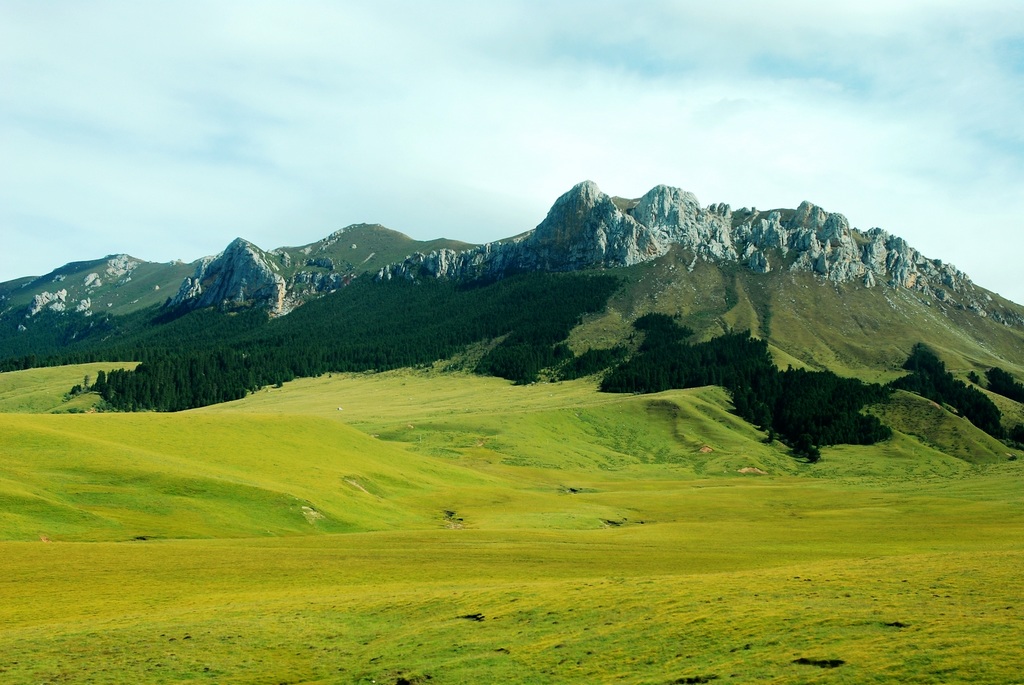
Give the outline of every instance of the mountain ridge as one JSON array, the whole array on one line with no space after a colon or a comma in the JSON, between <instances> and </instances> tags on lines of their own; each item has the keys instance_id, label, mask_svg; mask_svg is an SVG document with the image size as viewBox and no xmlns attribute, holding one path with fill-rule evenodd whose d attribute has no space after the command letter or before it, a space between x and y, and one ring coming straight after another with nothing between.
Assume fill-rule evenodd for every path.
<instances>
[{"instance_id":1,"label":"mountain ridge","mask_svg":"<svg viewBox=\"0 0 1024 685\"><path fill-rule=\"evenodd\" d=\"M386 266L377 273L378 280L430 278L491 279L522 271L539 270L563 271L631 266L662 257L674 246L694 253L688 269L692 271L697 261L740 263L758 274L777 268L808 272L833 283L857 282L868 288L882 284L912 290L1010 325L1024 326L1024 315L1001 307L966 274L941 260L927 258L901 238L876 227L865 232L850 227L846 218L805 201L794 210L732 210L728 204L712 204L703 209L693 193L660 184L639 199L627 200L606 195L591 181L584 181L557 199L545 219L534 230L512 241L485 244L462 252L445 251L413 254L401 263Z\"/></svg>"},{"instance_id":2,"label":"mountain ridge","mask_svg":"<svg viewBox=\"0 0 1024 685\"><path fill-rule=\"evenodd\" d=\"M25 306L27 319L44 310L92 314L105 308L116 313L130 308L116 298L95 297L105 282L123 287L140 271L164 269L166 275L152 276L152 293L135 293L129 304L153 305L162 302L182 308L263 306L274 316L284 315L310 299L339 290L362 273L374 273L377 280L432 278L490 280L525 271L569 271L638 265L663 256L672 248L692 252L691 272L698 261L739 264L761 275L774 270L806 271L827 282L904 288L1006 324L1024 327L1024 312L1002 307L987 290L976 285L971 277L940 259L927 258L900 237L875 227L865 231L850 227L845 217L804 200L796 209L733 209L725 203L702 207L695 195L679 188L659 184L638 199L609 196L590 180L581 182L558 198L538 227L510 238L479 245L446 240L417 241L377 224L352 224L308 245L263 250L240 236L219 253L185 264L179 261L161 265L121 254L66 264L41 277L16 279L0 285L0 309L9 311L18 304ZM391 244L377 251L358 250L370 231L386 234ZM83 278L78 289L63 282L73 275ZM29 298L18 295L46 284ZM352 239L349 255L342 249L345 239Z\"/></svg>"},{"instance_id":3,"label":"mountain ridge","mask_svg":"<svg viewBox=\"0 0 1024 685\"><path fill-rule=\"evenodd\" d=\"M865 232L851 227L845 217L804 201L795 209L760 210L719 204L702 206L692 193L662 184L634 200L607 195L594 183L586 180L558 198L537 228L501 241L476 246L447 240L419 241L377 224L353 224L309 245L264 250L239 237L219 254L191 262L156 265L124 255L66 265L43 277L0 284L0 357L13 359L83 350L111 349L128 335L140 348L119 352L134 360L158 339L168 345L187 328L221 330L217 312L248 312L245 326L258 327L317 300L365 298L352 312L394 296L376 286L435 282L479 286L530 273L607 273L623 284L603 310L586 313L566 340L574 355L624 345L632 338L631 322L651 311L683 318L701 340L744 329L767 341L778 365L831 370L867 379L892 378L915 342L933 343L954 370L982 372L993 366L1024 372L1024 308L976 285L969 276L940 260L928 259L900 238L875 227ZM160 334L162 325L192 313L202 314L179 327ZM325 303L317 316L336 316L348 305ZM305 315L287 328L306 329L316 324ZM406 308L427 305L406 289ZM452 318L450 325L464 326L466 321ZM357 278L365 287L347 288Z\"/></svg>"},{"instance_id":4,"label":"mountain ridge","mask_svg":"<svg viewBox=\"0 0 1024 685\"><path fill-rule=\"evenodd\" d=\"M87 316L102 313L125 314L150 306L192 300L192 306L219 306L227 309L255 305L266 307L278 316L317 296L333 292L364 271L375 270L389 261L398 261L419 250L470 247L465 243L444 238L421 242L378 224L351 224L307 245L281 247L265 251L244 238L236 238L222 252L190 261L150 262L125 254L112 254L102 258L71 262L40 276L28 276L0 283L0 316L11 315L24 325L43 311L59 314L74 312ZM285 278L286 296L282 301L271 273ZM203 289L214 285L214 290L204 295ZM132 268L124 269L124 261Z\"/></svg>"}]
</instances>

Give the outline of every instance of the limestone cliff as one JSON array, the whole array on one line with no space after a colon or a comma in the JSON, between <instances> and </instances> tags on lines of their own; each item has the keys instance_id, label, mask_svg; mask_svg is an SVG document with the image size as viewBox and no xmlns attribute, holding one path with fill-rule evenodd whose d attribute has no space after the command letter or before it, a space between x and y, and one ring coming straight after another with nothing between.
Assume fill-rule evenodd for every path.
<instances>
[{"instance_id":1,"label":"limestone cliff","mask_svg":"<svg viewBox=\"0 0 1024 685\"><path fill-rule=\"evenodd\" d=\"M762 274L777 269L812 272L825 281L909 289L1002 320L1005 314L991 306L991 298L954 266L926 258L900 238L877 228L864 232L851 228L845 217L804 201L797 209L765 212L745 208L734 213L728 205L714 204L703 209L694 194L675 188L659 185L635 201L606 196L591 180L576 185L554 203L546 218L533 231L512 241L492 243L461 252L446 250L414 255L379 270L378 279L450 278L454 279L499 278L512 273L534 270L569 271L590 268L629 266L658 258L674 247L692 253L691 270L698 260L737 263ZM1022 319L1003 322L1024 325Z\"/></svg>"},{"instance_id":2,"label":"limestone cliff","mask_svg":"<svg viewBox=\"0 0 1024 685\"><path fill-rule=\"evenodd\" d=\"M491 280L526 271L564 271L632 266L658 258L674 249L686 256L692 272L698 261L735 264L761 274L781 270L811 272L824 282L905 289L1007 324L1024 325L1019 312L996 305L990 295L951 265L925 257L903 240L876 227L864 232L851 227L845 217L804 201L794 210L733 209L723 203L703 207L692 193L660 184L640 198L630 200L605 195L594 182L584 181L557 199L542 222L534 230L512 239L458 250L448 248L414 254L378 269L378 280L435 278L463 280ZM342 289L387 244L393 259L404 253L393 251L409 239L376 226L355 226L340 230L320 242L301 248L282 248L266 253L239 237L222 254L200 261L192 277L185 278L171 304L190 307L262 305L273 315L284 315L305 301ZM56 294L43 292L33 308L62 308L72 303ZM353 263L357 234L378 247L363 246L368 255ZM351 249L332 249L348 242L351 237ZM100 275L91 273L85 278L100 281Z\"/></svg>"},{"instance_id":3,"label":"limestone cliff","mask_svg":"<svg viewBox=\"0 0 1024 685\"><path fill-rule=\"evenodd\" d=\"M238 237L218 256L201 260L193 276L185 278L172 301L172 306L183 305L193 308L212 306L227 308L256 304L266 306L273 316L286 313L285 300L287 292L284 278L275 272L265 254L259 248Z\"/></svg>"}]
</instances>

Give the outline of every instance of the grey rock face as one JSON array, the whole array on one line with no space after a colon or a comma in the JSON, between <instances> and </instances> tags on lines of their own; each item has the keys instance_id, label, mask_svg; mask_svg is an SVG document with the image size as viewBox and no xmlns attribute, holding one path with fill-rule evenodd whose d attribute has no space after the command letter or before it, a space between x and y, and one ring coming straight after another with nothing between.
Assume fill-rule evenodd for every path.
<instances>
[{"instance_id":1,"label":"grey rock face","mask_svg":"<svg viewBox=\"0 0 1024 685\"><path fill-rule=\"evenodd\" d=\"M292 264L292 260L291 256L288 252L281 249L277 249L279 250L274 250L268 253L277 257L283 267L290 268Z\"/></svg>"},{"instance_id":2,"label":"grey rock face","mask_svg":"<svg viewBox=\"0 0 1024 685\"><path fill-rule=\"evenodd\" d=\"M68 304L68 293L66 289L62 289L53 293L45 291L34 296L26 318L34 316L46 308L56 312L64 312Z\"/></svg>"},{"instance_id":3,"label":"grey rock face","mask_svg":"<svg viewBox=\"0 0 1024 685\"><path fill-rule=\"evenodd\" d=\"M711 205L703 209L694 194L667 186L657 186L638 200L616 202L588 180L559 197L537 229L513 241L487 244L462 253L444 250L427 254L414 254L402 262L379 270L377 279L451 278L456 279L500 278L511 273L534 270L567 271L587 268L628 266L658 258L674 246L693 252L691 271L697 260L740 263L760 274L776 268L810 272L829 282L907 288L986 315L996 316L990 302L985 300L966 274L941 261L927 259L903 240L875 227L865 233L850 227L846 218L805 201L793 212L743 210L735 214L728 205Z\"/></svg>"},{"instance_id":4,"label":"grey rock face","mask_svg":"<svg viewBox=\"0 0 1024 685\"><path fill-rule=\"evenodd\" d=\"M284 303L283 311L287 312L302 304L304 300L312 296L316 296L334 292L349 284L353 277L350 275L333 272L326 273L322 272L301 271L296 273L288 282L287 293Z\"/></svg>"},{"instance_id":5,"label":"grey rock face","mask_svg":"<svg viewBox=\"0 0 1024 685\"><path fill-rule=\"evenodd\" d=\"M284 279L274 272L262 251L241 238L234 240L220 255L210 259L204 259L198 266L193 276L185 279L172 301L172 305L186 304L193 308L212 306L223 307L233 307L256 303L265 304L273 316L287 313L285 306L286 287Z\"/></svg>"},{"instance_id":6,"label":"grey rock face","mask_svg":"<svg viewBox=\"0 0 1024 685\"><path fill-rule=\"evenodd\" d=\"M662 185L656 187L643 196L631 213L657 247L650 256L661 256L674 244L693 250L699 257L712 260L735 260L739 258L730 229L729 220L730 212L727 206L713 205L706 210L702 209L694 194L678 189Z\"/></svg>"},{"instance_id":7,"label":"grey rock face","mask_svg":"<svg viewBox=\"0 0 1024 685\"><path fill-rule=\"evenodd\" d=\"M771 266L765 254L761 251L757 249L749 249L753 247L751 244L744 253L749 253L747 259L747 266L753 271L764 274L771 271Z\"/></svg>"},{"instance_id":8,"label":"grey rock face","mask_svg":"<svg viewBox=\"0 0 1024 685\"><path fill-rule=\"evenodd\" d=\"M314 258L307 259L306 266L313 266L328 269L333 271L335 267L333 260L327 257Z\"/></svg>"},{"instance_id":9,"label":"grey rock face","mask_svg":"<svg viewBox=\"0 0 1024 685\"><path fill-rule=\"evenodd\" d=\"M125 254L112 255L108 260L105 272L110 279L119 279L121 283L129 282L134 271L141 263Z\"/></svg>"}]
</instances>

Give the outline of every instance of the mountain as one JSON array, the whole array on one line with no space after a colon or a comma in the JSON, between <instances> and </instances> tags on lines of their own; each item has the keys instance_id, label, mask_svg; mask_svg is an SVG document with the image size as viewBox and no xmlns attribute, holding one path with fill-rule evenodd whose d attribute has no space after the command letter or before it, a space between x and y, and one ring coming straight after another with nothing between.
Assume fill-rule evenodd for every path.
<instances>
[{"instance_id":1,"label":"mountain","mask_svg":"<svg viewBox=\"0 0 1024 685\"><path fill-rule=\"evenodd\" d=\"M777 365L825 369L872 380L893 378L915 343L927 340L959 374L996 367L1024 373L1024 308L978 286L969 276L942 260L927 258L898 237L875 227L865 232L851 227L845 218L806 201L795 209L733 209L724 204L701 205L692 193L662 185L635 199L612 197L587 180L560 196L537 228L494 244L472 245L444 240L420 242L378 225L351 225L311 244L265 251L239 237L220 254L189 263L153 264L124 255L66 265L42 277L0 284L0 357L53 354L62 350L107 348L113 341L134 339L139 350L151 347L158 338L173 348L174 334L155 332L168 321L194 311L264 311L273 319L284 319L302 305L328 297L378 298L387 284L440 282L487 284L524 273L613 273L623 284L600 310L587 313L565 341L575 354L618 346L634 335L630 323L649 311L681 316L699 339L707 340L730 330L746 330L767 341ZM345 288L356 279L377 282L379 288ZM204 318L206 329L224 327Z\"/></svg>"},{"instance_id":2,"label":"mountain","mask_svg":"<svg viewBox=\"0 0 1024 685\"><path fill-rule=\"evenodd\" d=\"M272 316L282 316L310 299L339 290L359 274L402 259L412 250L459 250L471 246L456 241L442 240L419 242L379 225L362 224L347 227L333 233L323 240L302 247L279 248L266 252L241 238L236 239L219 255L199 260L193 274L183 280L169 306L194 309L212 306L234 308L255 305L265 307Z\"/></svg>"},{"instance_id":3,"label":"mountain","mask_svg":"<svg viewBox=\"0 0 1024 685\"><path fill-rule=\"evenodd\" d=\"M859 283L868 288L882 284L911 291L1010 324L1024 326L1022 311L998 304L991 294L975 286L968 276L947 263L926 258L902 239L875 227L865 233L851 228L845 217L804 201L796 210L759 211L750 208L733 212L727 204L715 204L703 209L694 194L664 185L655 187L639 199L627 200L606 195L592 181L585 181L559 198L537 229L513 241L485 245L461 252L444 249L427 254L418 253L401 262L381 269L379 279L414 278L492 279L523 271L572 271L597 267L609 268L630 266L658 259L674 248L693 253L687 269L692 272L698 261L742 265L761 275L777 270L811 273L831 283Z\"/></svg>"},{"instance_id":4,"label":"mountain","mask_svg":"<svg viewBox=\"0 0 1024 685\"><path fill-rule=\"evenodd\" d=\"M280 315L313 296L335 291L355 275L402 259L413 252L471 247L464 243L448 240L418 241L379 225L358 224L343 228L314 243L296 247L282 247L266 252L239 237L219 255L202 258L188 264L178 261L167 263L148 262L125 254L67 264L43 276L22 278L0 284L0 316L14 316L22 326L42 312L73 313L88 316L100 313L123 315L155 305L188 303L194 308L204 306L240 306L258 304Z\"/></svg>"},{"instance_id":5,"label":"mountain","mask_svg":"<svg viewBox=\"0 0 1024 685\"><path fill-rule=\"evenodd\" d=\"M464 249L472 246L453 240L417 241L379 225L361 224L345 227L314 243L265 251L239 237L221 253L191 262L156 263L121 254L93 260L70 263L39 277L27 277L0 283L0 358L45 353L80 342L83 337L109 328L109 316L121 320L149 310L192 310L213 306L223 310L237 310L253 306L265 309L275 316L286 314L302 303L338 290L358 275L371 272L416 252L440 249Z\"/></svg>"},{"instance_id":6,"label":"mountain","mask_svg":"<svg viewBox=\"0 0 1024 685\"><path fill-rule=\"evenodd\" d=\"M123 253L98 259L70 263L39 277L24 278L0 284L0 310L4 315L17 314L26 325L43 312L74 313L84 316L105 312L124 314L164 302L179 286L192 267L181 262L163 263L151 263Z\"/></svg>"}]
</instances>

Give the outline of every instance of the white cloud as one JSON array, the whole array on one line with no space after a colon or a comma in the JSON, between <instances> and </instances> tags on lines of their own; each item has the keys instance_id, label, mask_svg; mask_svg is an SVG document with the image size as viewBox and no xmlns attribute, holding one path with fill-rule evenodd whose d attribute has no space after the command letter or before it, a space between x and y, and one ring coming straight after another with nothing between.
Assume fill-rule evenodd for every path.
<instances>
[{"instance_id":1,"label":"white cloud","mask_svg":"<svg viewBox=\"0 0 1024 685\"><path fill-rule=\"evenodd\" d=\"M238 234L266 247L310 242L347 223L373 220L423 239L444 235L477 242L519 233L538 224L556 196L586 177L610 193L636 196L659 182L685 187L706 203L792 207L805 198L846 214L861 228L880 225L931 255L954 262L986 286L1024 301L1012 262L1020 247L1013 203L1024 184L1024 133L1019 115L1024 99L1024 6L1011 2L715 2L436 2L4 3L0 12L0 221L8 248L0 256L0 280L48 270L66 261L126 250L146 259L192 258L217 251Z\"/></svg>"}]
</instances>

